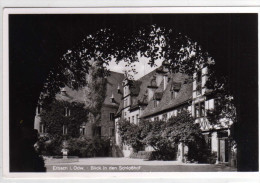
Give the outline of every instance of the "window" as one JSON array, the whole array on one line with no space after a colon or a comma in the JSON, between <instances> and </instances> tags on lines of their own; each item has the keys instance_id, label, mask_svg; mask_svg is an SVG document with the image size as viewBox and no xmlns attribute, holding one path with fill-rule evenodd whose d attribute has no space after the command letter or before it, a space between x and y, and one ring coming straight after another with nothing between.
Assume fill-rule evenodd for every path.
<instances>
[{"instance_id":1,"label":"window","mask_svg":"<svg viewBox=\"0 0 260 183\"><path fill-rule=\"evenodd\" d=\"M200 102L200 103L195 104L195 117L197 118L206 116L205 115L205 103L204 102Z\"/></svg>"},{"instance_id":2,"label":"window","mask_svg":"<svg viewBox=\"0 0 260 183\"><path fill-rule=\"evenodd\" d=\"M156 99L155 101L154 99L154 107L157 107L157 103L158 104Z\"/></svg>"},{"instance_id":3,"label":"window","mask_svg":"<svg viewBox=\"0 0 260 183\"><path fill-rule=\"evenodd\" d=\"M167 113L165 113L164 115L163 113L162 120L165 121L167 120Z\"/></svg>"},{"instance_id":4,"label":"window","mask_svg":"<svg viewBox=\"0 0 260 183\"><path fill-rule=\"evenodd\" d=\"M136 122L138 125L139 121L138 115L139 116L137 113L136 118Z\"/></svg>"},{"instance_id":5,"label":"window","mask_svg":"<svg viewBox=\"0 0 260 183\"><path fill-rule=\"evenodd\" d=\"M40 132L41 133L45 133L45 125L42 123L40 123L39 133Z\"/></svg>"},{"instance_id":6,"label":"window","mask_svg":"<svg viewBox=\"0 0 260 183\"><path fill-rule=\"evenodd\" d=\"M109 136L112 137L114 136L115 132L114 128L109 128Z\"/></svg>"},{"instance_id":7,"label":"window","mask_svg":"<svg viewBox=\"0 0 260 183\"><path fill-rule=\"evenodd\" d=\"M101 126L97 126L99 127L96 127L94 132L95 136L100 138L101 136Z\"/></svg>"},{"instance_id":8,"label":"window","mask_svg":"<svg viewBox=\"0 0 260 183\"><path fill-rule=\"evenodd\" d=\"M128 87L126 85L124 91L125 97L128 93Z\"/></svg>"},{"instance_id":9,"label":"window","mask_svg":"<svg viewBox=\"0 0 260 183\"><path fill-rule=\"evenodd\" d=\"M175 99L175 92L173 91L171 91L171 99Z\"/></svg>"},{"instance_id":10,"label":"window","mask_svg":"<svg viewBox=\"0 0 260 183\"><path fill-rule=\"evenodd\" d=\"M66 135L68 131L67 126L68 125L63 125L63 135Z\"/></svg>"},{"instance_id":11,"label":"window","mask_svg":"<svg viewBox=\"0 0 260 183\"><path fill-rule=\"evenodd\" d=\"M206 143L209 148L211 148L211 134L205 134L204 136Z\"/></svg>"},{"instance_id":12,"label":"window","mask_svg":"<svg viewBox=\"0 0 260 183\"><path fill-rule=\"evenodd\" d=\"M114 121L114 113L110 113L110 121Z\"/></svg>"},{"instance_id":13,"label":"window","mask_svg":"<svg viewBox=\"0 0 260 183\"><path fill-rule=\"evenodd\" d=\"M37 114L40 114L41 112L41 106L37 106Z\"/></svg>"},{"instance_id":14,"label":"window","mask_svg":"<svg viewBox=\"0 0 260 183\"><path fill-rule=\"evenodd\" d=\"M128 121L130 122L130 117L128 117Z\"/></svg>"},{"instance_id":15,"label":"window","mask_svg":"<svg viewBox=\"0 0 260 183\"><path fill-rule=\"evenodd\" d=\"M199 95L200 95L202 91L201 92L202 88L201 79L202 75L201 77L201 71L199 71L197 72L196 83L196 94Z\"/></svg>"},{"instance_id":16,"label":"window","mask_svg":"<svg viewBox=\"0 0 260 183\"><path fill-rule=\"evenodd\" d=\"M204 117L205 115L205 103L203 101L201 104L200 102L201 115L201 117Z\"/></svg>"},{"instance_id":17,"label":"window","mask_svg":"<svg viewBox=\"0 0 260 183\"><path fill-rule=\"evenodd\" d=\"M134 116L132 116L132 123L136 123L134 121Z\"/></svg>"},{"instance_id":18,"label":"window","mask_svg":"<svg viewBox=\"0 0 260 183\"><path fill-rule=\"evenodd\" d=\"M81 135L85 135L85 127L81 127L80 129L80 133Z\"/></svg>"},{"instance_id":19,"label":"window","mask_svg":"<svg viewBox=\"0 0 260 183\"><path fill-rule=\"evenodd\" d=\"M202 90L201 83L197 83L196 91L196 95L200 95L202 92Z\"/></svg>"},{"instance_id":20,"label":"window","mask_svg":"<svg viewBox=\"0 0 260 183\"><path fill-rule=\"evenodd\" d=\"M197 82L201 82L201 76L202 78L201 71L198 71L197 74L196 80Z\"/></svg>"},{"instance_id":21,"label":"window","mask_svg":"<svg viewBox=\"0 0 260 183\"><path fill-rule=\"evenodd\" d=\"M178 93L178 92L172 90L171 93L171 98L172 100L175 99Z\"/></svg>"},{"instance_id":22,"label":"window","mask_svg":"<svg viewBox=\"0 0 260 183\"><path fill-rule=\"evenodd\" d=\"M128 106L127 105L127 99L124 99L124 107Z\"/></svg>"},{"instance_id":23,"label":"window","mask_svg":"<svg viewBox=\"0 0 260 183\"><path fill-rule=\"evenodd\" d=\"M154 118L154 121L159 121L159 117L158 116Z\"/></svg>"},{"instance_id":24,"label":"window","mask_svg":"<svg viewBox=\"0 0 260 183\"><path fill-rule=\"evenodd\" d=\"M70 116L70 109L67 108L69 107L65 107L65 114L63 115L67 116L65 117Z\"/></svg>"},{"instance_id":25,"label":"window","mask_svg":"<svg viewBox=\"0 0 260 183\"><path fill-rule=\"evenodd\" d=\"M114 98L110 98L110 102L112 103L116 103Z\"/></svg>"}]
</instances>

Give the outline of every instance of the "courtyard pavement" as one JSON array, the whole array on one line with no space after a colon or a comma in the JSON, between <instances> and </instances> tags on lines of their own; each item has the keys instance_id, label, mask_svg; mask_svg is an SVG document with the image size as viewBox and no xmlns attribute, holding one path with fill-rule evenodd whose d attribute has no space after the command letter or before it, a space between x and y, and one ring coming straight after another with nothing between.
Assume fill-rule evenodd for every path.
<instances>
[{"instance_id":1,"label":"courtyard pavement","mask_svg":"<svg viewBox=\"0 0 260 183\"><path fill-rule=\"evenodd\" d=\"M236 169L227 166L223 164L218 165L206 164L183 163L176 161L157 161L159 160L150 161L141 159L123 158L113 158L79 158L77 162L57 162L47 161L46 164L47 172L52 172L59 169L52 168L55 166L60 167L69 167L64 169L68 171L73 169L82 171L84 170L87 172L91 171L96 172L101 172L99 171L105 172L103 170L116 172L120 170L124 171L145 172L217 172L236 171ZM101 168L103 167L108 167L107 168Z\"/></svg>"}]
</instances>

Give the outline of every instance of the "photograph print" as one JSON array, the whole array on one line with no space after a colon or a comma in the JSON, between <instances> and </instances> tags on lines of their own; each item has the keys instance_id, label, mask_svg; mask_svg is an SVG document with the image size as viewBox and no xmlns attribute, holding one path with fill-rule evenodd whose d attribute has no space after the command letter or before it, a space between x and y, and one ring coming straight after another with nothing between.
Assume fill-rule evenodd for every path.
<instances>
[{"instance_id":1,"label":"photograph print","mask_svg":"<svg viewBox=\"0 0 260 183\"><path fill-rule=\"evenodd\" d=\"M9 136L9 173L32 172L179 172L237 172L244 171L251 172L258 171L258 13L198 13L178 14L174 13L126 14L10 14L8 16L8 25L9 109L9 121L3 121L9 124L8 132Z\"/></svg>"}]
</instances>

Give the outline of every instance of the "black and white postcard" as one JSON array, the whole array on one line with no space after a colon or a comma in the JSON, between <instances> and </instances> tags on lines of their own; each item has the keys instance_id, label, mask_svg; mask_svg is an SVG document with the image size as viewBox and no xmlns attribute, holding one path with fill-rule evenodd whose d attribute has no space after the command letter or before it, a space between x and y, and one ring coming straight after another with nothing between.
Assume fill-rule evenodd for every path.
<instances>
[{"instance_id":1,"label":"black and white postcard","mask_svg":"<svg viewBox=\"0 0 260 183\"><path fill-rule=\"evenodd\" d=\"M13 178L58 177L100 178L105 177L119 177L124 178L132 176L141 177L184 177L196 172L200 175L207 172L208 178L217 177L223 172L231 177L243 180L240 172L254 173L259 171L258 84L258 8L197 8L166 7L164 8L38 8L5 8L4 13L4 76L3 89L4 93L3 150L4 176Z\"/></svg>"}]
</instances>

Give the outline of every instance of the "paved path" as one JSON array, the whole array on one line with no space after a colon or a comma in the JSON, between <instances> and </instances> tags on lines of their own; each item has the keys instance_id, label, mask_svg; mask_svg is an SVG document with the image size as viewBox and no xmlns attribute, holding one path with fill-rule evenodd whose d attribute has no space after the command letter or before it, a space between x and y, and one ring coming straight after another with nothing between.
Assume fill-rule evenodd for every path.
<instances>
[{"instance_id":1,"label":"paved path","mask_svg":"<svg viewBox=\"0 0 260 183\"><path fill-rule=\"evenodd\" d=\"M207 172L228 171L236 171L236 169L228 167L224 165L220 165L200 164L196 164L190 163L188 164L175 161L149 161L140 159L124 158L79 158L79 162L64 163L50 162L52 161L46 162L47 170L47 171L50 170L53 165L64 166L93 166L91 165L98 166L134 166L141 166L141 167L140 171L145 172L151 172L149 171L156 172Z\"/></svg>"}]
</instances>

